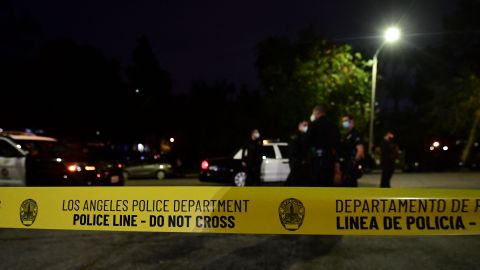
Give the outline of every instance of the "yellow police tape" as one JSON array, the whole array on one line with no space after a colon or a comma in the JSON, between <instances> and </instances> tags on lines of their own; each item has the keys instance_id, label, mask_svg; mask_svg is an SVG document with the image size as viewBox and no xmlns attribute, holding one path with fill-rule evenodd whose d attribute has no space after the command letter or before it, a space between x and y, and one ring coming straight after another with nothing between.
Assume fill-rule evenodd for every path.
<instances>
[{"instance_id":1,"label":"yellow police tape","mask_svg":"<svg viewBox=\"0 0 480 270\"><path fill-rule=\"evenodd\" d=\"M128 231L214 233L342 235L435 235L458 234L480 234L480 190L434 190L430 189L322 188L251 187L244 188L218 187L68 187L50 188L6 187L0 189L0 227L5 228Z\"/></svg>"}]
</instances>

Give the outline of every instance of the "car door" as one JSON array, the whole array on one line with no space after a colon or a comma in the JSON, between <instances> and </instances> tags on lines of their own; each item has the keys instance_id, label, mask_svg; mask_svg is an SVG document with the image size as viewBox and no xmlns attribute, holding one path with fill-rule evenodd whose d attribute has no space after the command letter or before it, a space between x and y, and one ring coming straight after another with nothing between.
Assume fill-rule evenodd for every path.
<instances>
[{"instance_id":1,"label":"car door","mask_svg":"<svg viewBox=\"0 0 480 270\"><path fill-rule=\"evenodd\" d=\"M145 163L143 167L142 168L142 176L149 177L156 177L156 174L157 172L160 168L160 161L158 160L152 159Z\"/></svg>"},{"instance_id":2,"label":"car door","mask_svg":"<svg viewBox=\"0 0 480 270\"><path fill-rule=\"evenodd\" d=\"M7 185L22 186L26 184L26 179L25 164L26 158L24 154L14 145L6 140L0 139L0 185Z\"/></svg>"},{"instance_id":3,"label":"car door","mask_svg":"<svg viewBox=\"0 0 480 270\"><path fill-rule=\"evenodd\" d=\"M136 160L136 161L129 162L131 163L126 167L125 171L126 170L130 178L140 177L145 176L143 166L144 168L145 162L140 160Z\"/></svg>"},{"instance_id":4,"label":"car door","mask_svg":"<svg viewBox=\"0 0 480 270\"><path fill-rule=\"evenodd\" d=\"M155 177L155 175L158 170L159 166L156 160L152 159L146 159L148 160L144 160L141 167L138 172L139 173L139 177Z\"/></svg>"},{"instance_id":5,"label":"car door","mask_svg":"<svg viewBox=\"0 0 480 270\"><path fill-rule=\"evenodd\" d=\"M261 179L265 182L272 182L279 181L279 172L280 168L281 160L277 160L276 157L275 150L273 145L268 145L268 144L262 146L262 160L263 158L261 169Z\"/></svg>"},{"instance_id":6,"label":"car door","mask_svg":"<svg viewBox=\"0 0 480 270\"><path fill-rule=\"evenodd\" d=\"M277 159L280 160L278 175L280 181L286 181L287 178L290 172L290 169L288 155L288 144L284 143L285 144L279 144L275 145L276 155Z\"/></svg>"}]
</instances>

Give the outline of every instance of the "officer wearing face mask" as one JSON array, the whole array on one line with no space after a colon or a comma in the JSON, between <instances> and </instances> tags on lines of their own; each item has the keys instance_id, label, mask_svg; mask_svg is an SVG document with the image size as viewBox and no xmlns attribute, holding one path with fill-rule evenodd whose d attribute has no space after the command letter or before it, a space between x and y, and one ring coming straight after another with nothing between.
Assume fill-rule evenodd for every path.
<instances>
[{"instance_id":1,"label":"officer wearing face mask","mask_svg":"<svg viewBox=\"0 0 480 270\"><path fill-rule=\"evenodd\" d=\"M242 165L245 167L247 175L246 184L248 186L254 186L260 184L260 173L262 161L262 142L260 138L260 134L258 130L254 129L251 133L250 139L246 143L243 148L242 155Z\"/></svg>"},{"instance_id":2,"label":"officer wearing face mask","mask_svg":"<svg viewBox=\"0 0 480 270\"><path fill-rule=\"evenodd\" d=\"M345 136L342 141L341 167L342 175L342 186L351 187L358 187L358 180L362 175L362 162L365 157L365 149L364 144L361 138L359 132L355 128L355 124L354 117L350 115L346 115L342 117L342 126L346 131Z\"/></svg>"},{"instance_id":3,"label":"officer wearing face mask","mask_svg":"<svg viewBox=\"0 0 480 270\"><path fill-rule=\"evenodd\" d=\"M300 121L296 133L292 135L289 143L289 160L290 172L286 182L286 186L303 186L308 185L309 169L309 154L306 138L306 134L308 130L308 121Z\"/></svg>"},{"instance_id":4,"label":"officer wearing face mask","mask_svg":"<svg viewBox=\"0 0 480 270\"><path fill-rule=\"evenodd\" d=\"M311 121L308 129L307 136L307 143L311 157L311 167L310 186L316 186L329 187L333 186L335 173L340 170L340 166L338 163L338 155L340 139L338 127L326 117L326 109L322 106L315 106L312 112Z\"/></svg>"}]
</instances>

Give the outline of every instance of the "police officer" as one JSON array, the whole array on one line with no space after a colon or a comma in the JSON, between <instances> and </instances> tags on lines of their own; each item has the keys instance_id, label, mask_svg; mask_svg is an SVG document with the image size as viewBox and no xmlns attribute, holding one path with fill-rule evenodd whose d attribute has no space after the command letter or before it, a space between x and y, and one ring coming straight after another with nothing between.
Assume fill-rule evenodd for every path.
<instances>
[{"instance_id":1,"label":"police officer","mask_svg":"<svg viewBox=\"0 0 480 270\"><path fill-rule=\"evenodd\" d=\"M390 183L391 177L393 176L395 165L395 159L398 157L399 153L398 147L393 143L394 135L392 132L389 131L385 133L383 140L381 144L381 166L382 170L381 181L380 187L385 188L390 188Z\"/></svg>"},{"instance_id":2,"label":"police officer","mask_svg":"<svg viewBox=\"0 0 480 270\"><path fill-rule=\"evenodd\" d=\"M289 144L289 160L290 172L286 182L286 186L303 186L307 185L307 180L309 176L308 157L309 159L307 143L306 140L306 135L308 128L308 121L301 121L298 125L296 133L292 135Z\"/></svg>"},{"instance_id":3,"label":"police officer","mask_svg":"<svg viewBox=\"0 0 480 270\"><path fill-rule=\"evenodd\" d=\"M312 156L312 167L310 181L311 181L310 186L324 186L328 187L333 186L335 171L340 169L337 156L340 142L339 131L337 126L326 118L326 109L322 106L315 106L312 112L311 119L307 134L307 144Z\"/></svg>"},{"instance_id":4,"label":"police officer","mask_svg":"<svg viewBox=\"0 0 480 270\"><path fill-rule=\"evenodd\" d=\"M242 164L246 169L247 174L246 185L251 186L260 185L260 174L262 159L262 142L260 139L260 134L258 129L254 129L251 133L250 139L246 143L243 148L242 155Z\"/></svg>"},{"instance_id":5,"label":"police officer","mask_svg":"<svg viewBox=\"0 0 480 270\"><path fill-rule=\"evenodd\" d=\"M347 130L347 132L342 142L341 164L342 178L342 186L351 187L358 187L358 178L360 178L362 173L361 168L362 162L365 156L365 149L364 144L362 140L358 131L356 130L355 125L354 117L350 115L346 115L342 117L342 127Z\"/></svg>"}]
</instances>

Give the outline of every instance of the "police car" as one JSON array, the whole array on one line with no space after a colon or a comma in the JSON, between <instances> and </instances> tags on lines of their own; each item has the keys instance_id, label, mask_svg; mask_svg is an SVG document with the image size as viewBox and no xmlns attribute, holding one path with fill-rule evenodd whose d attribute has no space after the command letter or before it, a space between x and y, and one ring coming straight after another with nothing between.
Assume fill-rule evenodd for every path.
<instances>
[{"instance_id":1,"label":"police car","mask_svg":"<svg viewBox=\"0 0 480 270\"><path fill-rule=\"evenodd\" d=\"M199 177L200 181L211 182L222 182L231 183L237 186L245 186L247 175L241 161L243 149L238 149L231 157L204 159L201 164L201 169ZM263 140L262 151L262 157L263 161L261 167L261 182L265 183L278 182L285 182L290 172L289 162L287 153L288 147L288 143L270 140Z\"/></svg>"},{"instance_id":2,"label":"police car","mask_svg":"<svg viewBox=\"0 0 480 270\"><path fill-rule=\"evenodd\" d=\"M97 168L95 163L90 161L80 153L71 150L65 145L59 142L55 138L42 136L38 136L34 134L21 132L4 132L0 134L0 185L15 186L68 186L89 185L106 184L105 175L106 171ZM108 180L109 184L122 184L123 177L121 171L116 175L112 175L108 172Z\"/></svg>"}]
</instances>

